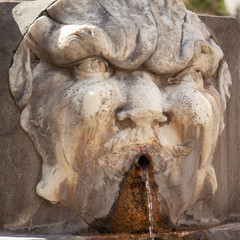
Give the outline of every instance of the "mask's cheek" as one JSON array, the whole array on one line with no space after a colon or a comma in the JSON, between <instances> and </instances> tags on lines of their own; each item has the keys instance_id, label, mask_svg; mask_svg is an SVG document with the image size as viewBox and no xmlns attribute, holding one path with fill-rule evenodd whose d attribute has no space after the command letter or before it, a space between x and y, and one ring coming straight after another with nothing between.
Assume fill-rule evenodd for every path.
<instances>
[{"instance_id":1,"label":"mask's cheek","mask_svg":"<svg viewBox=\"0 0 240 240\"><path fill-rule=\"evenodd\" d=\"M210 117L207 125L203 126L202 135L202 151L200 156L198 169L197 174L197 184L194 197L194 200L199 200L199 198L203 199L212 196L216 192L217 186L217 181L214 168L212 164L213 156L217 142L220 132L220 127L222 114L221 109L219 102L219 94L213 94L213 92L203 91L202 94L208 101L211 107L212 111L211 118ZM208 189L208 191L205 190Z\"/></svg>"},{"instance_id":2,"label":"mask's cheek","mask_svg":"<svg viewBox=\"0 0 240 240\"><path fill-rule=\"evenodd\" d=\"M43 160L42 177L37 186L37 193L52 202L62 201L62 198L69 198L63 191L63 184L65 189L74 190L82 173L84 163L101 154L102 142L106 138L110 138L109 134L112 134L112 128L114 120L113 116L121 101L117 91L113 86L105 84L105 88L100 84L96 87L89 83L89 86L75 85L59 87L56 92L52 90L37 97L33 96L31 100L22 113L21 118L21 122L22 126L32 139Z\"/></svg>"},{"instance_id":3,"label":"mask's cheek","mask_svg":"<svg viewBox=\"0 0 240 240\"><path fill-rule=\"evenodd\" d=\"M65 137L73 144L67 144L70 145L76 144L77 148L81 145L81 151L84 153L90 148L89 156L94 157L93 151L96 154L97 149L102 147L112 136L114 131L116 131L115 120L116 111L121 108L125 101L119 89L118 82L110 79L106 81L102 80L95 80L74 84L66 94L65 97L67 104L65 111L65 116L66 120L63 125Z\"/></svg>"},{"instance_id":4,"label":"mask's cheek","mask_svg":"<svg viewBox=\"0 0 240 240\"><path fill-rule=\"evenodd\" d=\"M202 134L203 140L203 145L201 159L199 168L204 168L211 164L213 155L220 132L220 126L222 114L221 109L218 103L218 99L217 99L212 95L208 92L207 91L202 93L204 97L208 101L210 106L211 106L211 114L209 118L208 124L207 124L203 126L203 130L204 130Z\"/></svg>"},{"instance_id":5,"label":"mask's cheek","mask_svg":"<svg viewBox=\"0 0 240 240\"><path fill-rule=\"evenodd\" d=\"M89 79L82 82L76 83L67 91L64 97L69 104L69 109L72 109L72 114L78 115L78 119L81 121L84 121L88 123L94 119L101 119L109 117L118 107L123 105L124 100L122 94L120 93L119 86L118 82L114 79L106 79L108 80L101 79Z\"/></svg>"},{"instance_id":6,"label":"mask's cheek","mask_svg":"<svg viewBox=\"0 0 240 240\"><path fill-rule=\"evenodd\" d=\"M169 125L175 126L175 129L178 135L182 142L185 138L190 139L192 134L195 130L196 126L200 126L203 132L207 131L211 134L217 132L218 136L218 131L220 119L219 109L217 104L214 98L210 94L193 89L186 89L182 88L170 94L166 100L166 103L164 111L167 112L170 117ZM194 135L191 137L195 137ZM200 137L199 135L196 137Z\"/></svg>"},{"instance_id":7,"label":"mask's cheek","mask_svg":"<svg viewBox=\"0 0 240 240\"><path fill-rule=\"evenodd\" d=\"M121 103L121 99L116 88L114 89L112 85L105 84L104 86L98 82L98 85L91 84L83 86L83 84L76 84L71 86L59 99L58 103L51 108L48 112L48 116L46 120L52 125L50 139L55 145L50 148L52 149L56 164L56 170L53 175L51 168L53 167L46 164L44 172L49 173L47 177L44 178L46 188L54 181L54 186L60 186L63 181L65 182L65 186L68 186L69 190L77 187L79 178L81 178L81 174L86 171L86 163L93 162L104 152L103 145L113 134L114 128L114 119L115 111ZM92 165L87 166L90 173ZM94 168L91 173L94 175Z\"/></svg>"},{"instance_id":8,"label":"mask's cheek","mask_svg":"<svg viewBox=\"0 0 240 240\"><path fill-rule=\"evenodd\" d=\"M172 93L168 99L168 111L170 118L169 127L173 126L176 129L174 141L178 136L178 140L177 144L183 144L192 140L199 144L199 152L200 156L196 156L197 170L195 175L197 180L193 199L198 200L207 177L211 185L212 192L216 191L217 184L214 170L212 166L213 155L219 134L219 129L221 118L221 110L219 107L219 96L211 91L203 90L202 91L191 89L184 90ZM173 140L169 137L169 143Z\"/></svg>"},{"instance_id":9,"label":"mask's cheek","mask_svg":"<svg viewBox=\"0 0 240 240\"><path fill-rule=\"evenodd\" d=\"M69 166L71 161L71 157L65 157L66 153L62 146L62 141L64 141L64 135L61 139L60 123L63 121L60 103L58 104L52 100L57 97L51 93L52 98L46 99L44 94L41 99L34 96L22 112L21 117L21 127L25 130L32 140L43 161L42 166L41 178L36 188L37 194L53 203L59 202L61 193L60 184L65 181L72 185L76 180L76 174ZM54 112L51 106L56 106Z\"/></svg>"},{"instance_id":10,"label":"mask's cheek","mask_svg":"<svg viewBox=\"0 0 240 240\"><path fill-rule=\"evenodd\" d=\"M161 127L160 134L161 143L163 142L164 147L171 149L171 146L176 145L190 146L192 142L192 148L186 157L177 157L170 169L165 186L163 183L165 178L160 174L156 180L161 179L159 186L160 191L170 207L171 211L171 218L176 220L185 211L200 198L202 198L202 194L205 185L209 186L210 191L203 196L203 198L213 194L216 189L217 185L215 173L212 164L212 159L217 140L219 133L220 117L221 113L219 108L217 96L205 90L199 91L200 90L182 88L182 90L173 92L167 99L164 111L165 110L169 115L169 124ZM175 188L177 191L168 191L168 189ZM178 202L174 200L178 198ZM160 189L164 187L167 189Z\"/></svg>"}]
</instances>

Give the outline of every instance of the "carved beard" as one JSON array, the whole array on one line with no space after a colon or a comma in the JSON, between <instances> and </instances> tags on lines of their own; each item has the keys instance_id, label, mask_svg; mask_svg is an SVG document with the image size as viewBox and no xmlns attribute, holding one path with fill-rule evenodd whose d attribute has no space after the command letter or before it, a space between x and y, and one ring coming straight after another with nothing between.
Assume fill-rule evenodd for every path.
<instances>
[{"instance_id":1,"label":"carved beard","mask_svg":"<svg viewBox=\"0 0 240 240\"><path fill-rule=\"evenodd\" d=\"M117 135L104 146L109 146L105 154L100 161L106 168L122 176L124 175L124 171L128 170L133 164L137 164L139 154L147 154L150 158L151 171L152 171L154 177L154 181L158 186L158 198L160 205L162 201L162 196L166 202L167 202L172 222L174 223L178 220L180 215L195 201L196 177L196 172L199 166L199 162L201 149L201 126L187 129L189 138L185 140L182 145L173 143L166 145L161 138L159 132L159 128L151 129L153 128L127 129Z\"/></svg>"},{"instance_id":2,"label":"carved beard","mask_svg":"<svg viewBox=\"0 0 240 240\"><path fill-rule=\"evenodd\" d=\"M89 141L82 145L78 152L73 168L77 168L78 176L74 184L70 183L66 180L59 185L59 202L71 209L78 212L89 224L98 218L106 217L110 212L112 207L119 195L120 187L126 174L134 164L137 164L137 156L143 153L150 155L150 163L155 182L158 186L157 191L161 205L162 197L167 202L171 218L174 223L178 220L179 216L191 205L196 185L196 177L194 177L198 167L198 157L200 150L199 141L190 141L193 139L199 139L199 127L192 129L191 139L187 139L187 141L182 145L163 146L157 129L147 128L128 128L117 133L109 140L104 143L104 137L95 130L92 134L95 136L93 144ZM94 143L96 144L98 138L102 142L93 147ZM103 133L111 131L109 130L98 130Z\"/></svg>"},{"instance_id":3,"label":"carved beard","mask_svg":"<svg viewBox=\"0 0 240 240\"><path fill-rule=\"evenodd\" d=\"M159 135L158 129L154 129L145 127L147 128L142 128L126 129L117 134L104 145L105 149L104 155L101 157L100 164L112 169L117 174L123 175L129 168L133 163L137 161L136 156L142 152L146 152L150 157L154 166L154 173L163 173L167 171L169 167L173 164L175 159L178 158L185 157L190 151L193 147L193 141L189 140L182 145L173 144L165 146L161 143L161 139ZM116 156L120 160L116 161ZM128 166L127 169L123 166Z\"/></svg>"}]
</instances>

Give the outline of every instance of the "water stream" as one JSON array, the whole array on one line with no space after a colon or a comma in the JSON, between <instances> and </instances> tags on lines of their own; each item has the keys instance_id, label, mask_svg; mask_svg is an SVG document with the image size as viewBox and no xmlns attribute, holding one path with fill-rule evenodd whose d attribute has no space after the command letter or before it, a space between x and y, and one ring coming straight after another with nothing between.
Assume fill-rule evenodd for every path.
<instances>
[{"instance_id":1,"label":"water stream","mask_svg":"<svg viewBox=\"0 0 240 240\"><path fill-rule=\"evenodd\" d=\"M147 168L143 168L142 171L142 178L145 183L146 188L147 192L148 209L149 211L149 220L150 224L149 229L150 238L153 240L154 240L153 233L154 220L153 215L153 210L152 197L150 185L149 176L149 169Z\"/></svg>"}]
</instances>

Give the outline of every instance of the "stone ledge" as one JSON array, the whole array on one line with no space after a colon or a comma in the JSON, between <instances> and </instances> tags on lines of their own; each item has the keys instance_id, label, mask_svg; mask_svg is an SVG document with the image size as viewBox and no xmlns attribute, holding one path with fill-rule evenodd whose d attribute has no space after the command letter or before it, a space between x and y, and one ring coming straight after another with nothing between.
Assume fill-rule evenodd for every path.
<instances>
[{"instance_id":1,"label":"stone ledge","mask_svg":"<svg viewBox=\"0 0 240 240\"><path fill-rule=\"evenodd\" d=\"M140 234L142 235L134 234L113 234L107 235L85 236L62 235L36 236L18 235L12 236L8 235L4 236L0 236L0 240L100 240L109 239L128 240L126 239L139 240L152 239L159 240L236 240L240 239L240 222L236 223L232 223L221 225L211 228L203 230L181 231L166 233L155 234L151 239L149 235L150 234Z\"/></svg>"}]
</instances>

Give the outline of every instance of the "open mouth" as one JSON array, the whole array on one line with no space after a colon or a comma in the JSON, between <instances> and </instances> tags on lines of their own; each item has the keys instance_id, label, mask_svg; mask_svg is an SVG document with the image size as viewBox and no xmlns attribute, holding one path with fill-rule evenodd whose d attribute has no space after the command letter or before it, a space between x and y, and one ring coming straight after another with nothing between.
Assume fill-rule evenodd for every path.
<instances>
[{"instance_id":1,"label":"open mouth","mask_svg":"<svg viewBox=\"0 0 240 240\"><path fill-rule=\"evenodd\" d=\"M150 155L145 152L137 154L136 159L137 164L140 169L145 169L149 168L151 160L151 159Z\"/></svg>"},{"instance_id":2,"label":"open mouth","mask_svg":"<svg viewBox=\"0 0 240 240\"><path fill-rule=\"evenodd\" d=\"M182 159L190 153L194 146L194 142L189 141L185 144L181 145L171 145L164 147L160 145L154 144L145 144L127 145L119 149L114 153L109 150L105 151L101 159L101 164L105 166L110 171L120 178L128 171L133 163L134 163L139 170L147 169L151 169L156 173L162 173L167 170L167 166L171 166L175 161L177 159Z\"/></svg>"}]
</instances>

